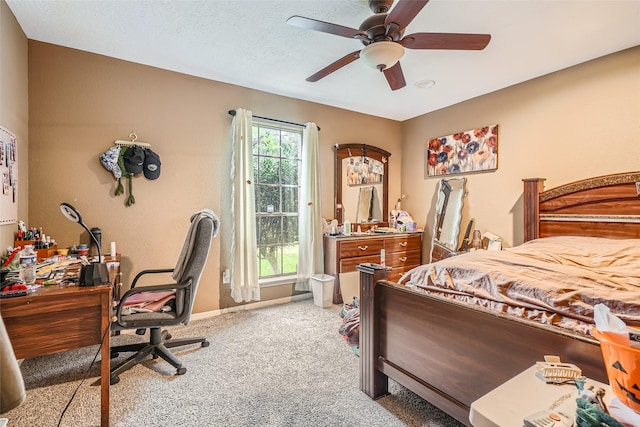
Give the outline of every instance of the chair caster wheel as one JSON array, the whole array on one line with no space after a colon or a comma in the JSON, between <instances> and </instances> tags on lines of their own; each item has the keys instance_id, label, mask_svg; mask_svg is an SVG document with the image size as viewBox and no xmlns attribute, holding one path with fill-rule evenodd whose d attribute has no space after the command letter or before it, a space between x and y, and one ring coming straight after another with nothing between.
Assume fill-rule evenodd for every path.
<instances>
[{"instance_id":1,"label":"chair caster wheel","mask_svg":"<svg viewBox=\"0 0 640 427\"><path fill-rule=\"evenodd\" d=\"M207 341L203 341L201 344L201 347L207 347L211 344Z\"/></svg>"},{"instance_id":2,"label":"chair caster wheel","mask_svg":"<svg viewBox=\"0 0 640 427\"><path fill-rule=\"evenodd\" d=\"M110 353L110 357L111 359L116 358L119 356L119 352L115 351L111 351Z\"/></svg>"},{"instance_id":3,"label":"chair caster wheel","mask_svg":"<svg viewBox=\"0 0 640 427\"><path fill-rule=\"evenodd\" d=\"M165 338L166 340L170 340L172 337L172 335L168 333L167 333Z\"/></svg>"},{"instance_id":4,"label":"chair caster wheel","mask_svg":"<svg viewBox=\"0 0 640 427\"><path fill-rule=\"evenodd\" d=\"M179 367L181 368L177 368L177 375L182 375L186 373L187 369L184 367Z\"/></svg>"},{"instance_id":5,"label":"chair caster wheel","mask_svg":"<svg viewBox=\"0 0 640 427\"><path fill-rule=\"evenodd\" d=\"M119 377L115 376L117 377L111 377L110 380L110 385L114 385L120 382L120 381Z\"/></svg>"}]
</instances>

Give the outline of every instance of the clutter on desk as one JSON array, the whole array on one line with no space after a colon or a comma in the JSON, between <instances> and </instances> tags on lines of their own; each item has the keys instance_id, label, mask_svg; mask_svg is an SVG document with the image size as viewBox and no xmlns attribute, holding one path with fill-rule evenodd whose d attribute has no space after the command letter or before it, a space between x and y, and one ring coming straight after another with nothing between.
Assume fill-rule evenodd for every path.
<instances>
[{"instance_id":1,"label":"clutter on desk","mask_svg":"<svg viewBox=\"0 0 640 427\"><path fill-rule=\"evenodd\" d=\"M22 267L15 269L6 269L2 271L0 287L0 297L4 298L16 296L24 295L37 289L44 286L64 286L76 284L78 281L81 264L80 260L75 258L59 259L57 255L46 259L40 259L34 264L30 264L31 270L28 277L25 276Z\"/></svg>"},{"instance_id":2,"label":"clutter on desk","mask_svg":"<svg viewBox=\"0 0 640 427\"><path fill-rule=\"evenodd\" d=\"M129 134L130 140L115 140L113 146L99 156L101 162L104 167L113 174L113 176L117 183L114 195L118 196L124 194L124 188L122 182L122 178L127 178L128 182L128 195L125 201L125 206L131 206L136 203L133 194L133 186L132 182L133 178L142 175L147 179L151 180L155 180L159 178L161 170L161 161L159 155L152 150L150 144L143 142L137 140L138 136L134 131Z\"/></svg>"},{"instance_id":3,"label":"clutter on desk","mask_svg":"<svg viewBox=\"0 0 640 427\"><path fill-rule=\"evenodd\" d=\"M575 385L576 389L575 400L567 400L555 402L551 409L543 409L525 417L523 423L525 427L550 426L562 426L571 427L575 425L582 427L599 427L603 426L614 427L623 427L627 425L640 425L636 423L626 424L616 413L611 411L612 405L607 406L604 399L606 391L599 383L595 384L582 375L582 370L574 364L562 362L558 356L549 355L544 357L545 361L536 363L535 376L551 386L559 386L569 384ZM575 413L571 408L575 408ZM615 390L615 386L611 388Z\"/></svg>"},{"instance_id":4,"label":"clutter on desk","mask_svg":"<svg viewBox=\"0 0 640 427\"><path fill-rule=\"evenodd\" d=\"M56 241L50 236L44 234L42 227L35 227L27 228L26 224L21 219L18 223L18 229L15 233L14 238L14 244L13 249L18 248L23 249L27 246L31 246L35 251L38 258L46 258L56 254L57 246Z\"/></svg>"}]
</instances>

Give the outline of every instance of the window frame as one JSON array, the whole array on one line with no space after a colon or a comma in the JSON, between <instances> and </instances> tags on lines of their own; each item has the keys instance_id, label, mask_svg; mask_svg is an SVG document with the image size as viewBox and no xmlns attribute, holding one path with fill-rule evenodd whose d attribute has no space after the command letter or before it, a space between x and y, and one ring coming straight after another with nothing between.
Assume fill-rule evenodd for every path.
<instances>
[{"instance_id":1,"label":"window frame","mask_svg":"<svg viewBox=\"0 0 640 427\"><path fill-rule=\"evenodd\" d=\"M297 251L295 271L291 272L284 272L285 249L292 244L297 249L299 245L298 237L300 184L302 157L302 139L303 133L300 127L277 123L264 120L254 119L252 125L252 145L255 188L256 242L256 252L258 259L258 279L261 287L271 286L295 282L297 275ZM266 218L280 218L280 228L278 242L262 243L261 223ZM276 260L279 264L279 268L269 275L263 275L261 254L264 247L275 247L279 248ZM278 159L278 183L261 182L260 170L262 163L266 159ZM279 151L276 155L272 153L262 153L260 144L261 130L278 133ZM271 212L260 210L268 205L261 206L261 188L278 188L279 208ZM299 140L297 153L294 157L283 155L282 133L292 133L298 135ZM282 161L292 161L297 163L297 173L295 184L283 183ZM291 218L295 218L295 237L293 242L285 242L286 230L286 221ZM285 189L295 189L293 211L285 212L286 200Z\"/></svg>"}]
</instances>

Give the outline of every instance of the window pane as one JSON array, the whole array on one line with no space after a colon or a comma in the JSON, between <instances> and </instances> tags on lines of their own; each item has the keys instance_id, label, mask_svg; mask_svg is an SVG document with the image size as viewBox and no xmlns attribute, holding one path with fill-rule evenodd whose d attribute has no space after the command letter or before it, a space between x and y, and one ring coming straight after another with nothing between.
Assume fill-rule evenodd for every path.
<instances>
[{"instance_id":1,"label":"window pane","mask_svg":"<svg viewBox=\"0 0 640 427\"><path fill-rule=\"evenodd\" d=\"M260 173L259 182L263 184L279 184L280 182L279 170L280 166L280 160L277 158L268 158L260 157Z\"/></svg>"},{"instance_id":2,"label":"window pane","mask_svg":"<svg viewBox=\"0 0 640 427\"><path fill-rule=\"evenodd\" d=\"M298 159L300 158L301 138L301 134L292 132L283 131L281 136L282 146L282 158Z\"/></svg>"},{"instance_id":3,"label":"window pane","mask_svg":"<svg viewBox=\"0 0 640 427\"><path fill-rule=\"evenodd\" d=\"M256 188L256 192L257 204L256 208L258 213L277 213L282 212L280 202L280 193L281 189L277 186L266 186L258 185Z\"/></svg>"},{"instance_id":4,"label":"window pane","mask_svg":"<svg viewBox=\"0 0 640 427\"><path fill-rule=\"evenodd\" d=\"M298 173L299 161L295 160L282 159L281 164L282 171L281 174L282 180L282 184L287 185L298 185Z\"/></svg>"},{"instance_id":5,"label":"window pane","mask_svg":"<svg viewBox=\"0 0 640 427\"><path fill-rule=\"evenodd\" d=\"M279 246L268 246L259 248L259 273L260 277L267 277L281 274L282 268L281 269L282 259L282 248Z\"/></svg>"},{"instance_id":6,"label":"window pane","mask_svg":"<svg viewBox=\"0 0 640 427\"><path fill-rule=\"evenodd\" d=\"M279 131L271 129L265 128L260 128L260 154L264 156L280 156L280 148Z\"/></svg>"},{"instance_id":7,"label":"window pane","mask_svg":"<svg viewBox=\"0 0 640 427\"><path fill-rule=\"evenodd\" d=\"M283 231L283 243L288 244L296 244L297 248L298 238L298 216L288 216L284 218Z\"/></svg>"},{"instance_id":8,"label":"window pane","mask_svg":"<svg viewBox=\"0 0 640 427\"><path fill-rule=\"evenodd\" d=\"M259 128L253 125L252 130L252 151L255 156L259 153Z\"/></svg>"},{"instance_id":9,"label":"window pane","mask_svg":"<svg viewBox=\"0 0 640 427\"><path fill-rule=\"evenodd\" d=\"M270 217L259 217L259 228L260 232L259 237L259 245L263 245L278 244L282 242L282 237L281 233L282 229L282 217L278 216L273 217L269 216Z\"/></svg>"},{"instance_id":10,"label":"window pane","mask_svg":"<svg viewBox=\"0 0 640 427\"><path fill-rule=\"evenodd\" d=\"M282 212L299 212L298 199L298 187L282 187L283 199L283 208Z\"/></svg>"},{"instance_id":11,"label":"window pane","mask_svg":"<svg viewBox=\"0 0 640 427\"><path fill-rule=\"evenodd\" d=\"M297 272L298 256L298 245L289 245L283 247L283 261L282 274L291 274Z\"/></svg>"}]
</instances>

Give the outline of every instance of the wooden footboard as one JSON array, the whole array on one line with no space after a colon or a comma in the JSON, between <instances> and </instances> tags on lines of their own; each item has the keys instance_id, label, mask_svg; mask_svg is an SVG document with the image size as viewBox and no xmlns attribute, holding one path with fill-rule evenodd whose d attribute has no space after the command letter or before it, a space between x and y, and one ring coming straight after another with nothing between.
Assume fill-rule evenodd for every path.
<instances>
[{"instance_id":1,"label":"wooden footboard","mask_svg":"<svg viewBox=\"0 0 640 427\"><path fill-rule=\"evenodd\" d=\"M549 354L560 356L563 361L577 364L586 376L604 382L608 382L599 345L595 340L538 326L416 293L400 285L377 278L385 273L359 268L361 276L361 324L360 329L361 389L374 399L387 393L387 378L393 379L464 424L469 425L469 409L472 402Z\"/></svg>"}]
</instances>

